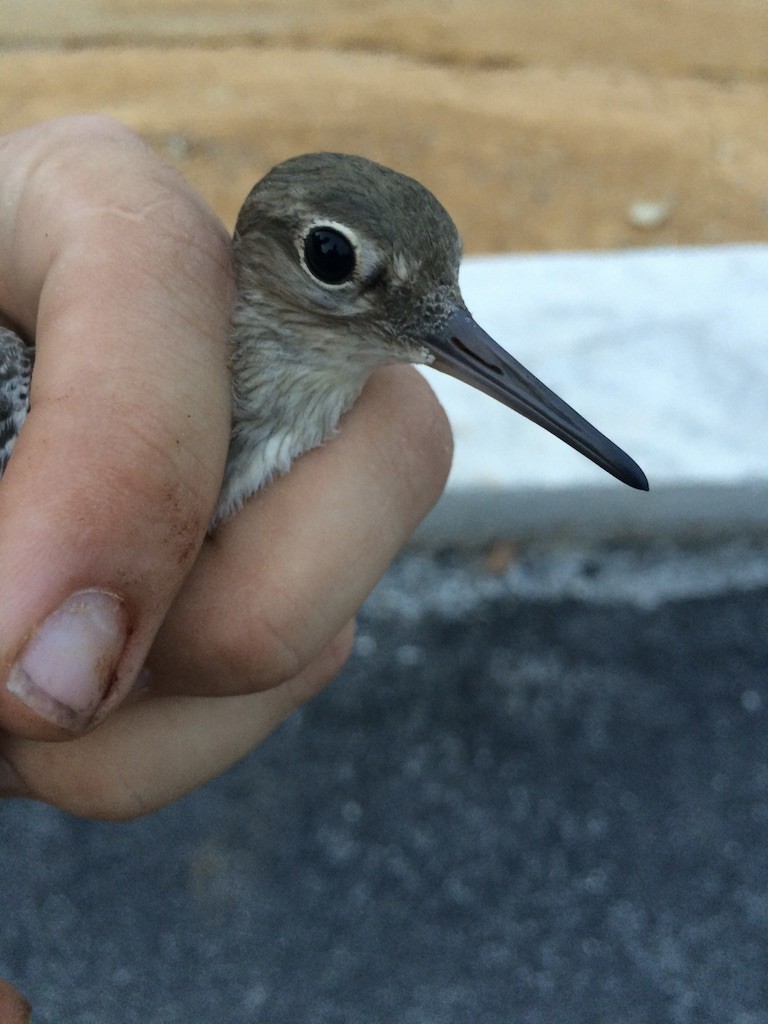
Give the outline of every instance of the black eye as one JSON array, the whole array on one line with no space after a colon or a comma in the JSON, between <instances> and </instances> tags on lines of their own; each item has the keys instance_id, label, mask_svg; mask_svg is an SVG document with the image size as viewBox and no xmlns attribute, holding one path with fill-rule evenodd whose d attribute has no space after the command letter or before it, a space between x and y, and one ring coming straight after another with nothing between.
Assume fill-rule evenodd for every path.
<instances>
[{"instance_id":1,"label":"black eye","mask_svg":"<svg viewBox=\"0 0 768 1024\"><path fill-rule=\"evenodd\" d=\"M338 285L351 278L355 270L356 256L354 247L348 238L333 227L315 227L308 232L304 244L304 255L306 264L311 273L320 281L327 284Z\"/></svg>"}]
</instances>

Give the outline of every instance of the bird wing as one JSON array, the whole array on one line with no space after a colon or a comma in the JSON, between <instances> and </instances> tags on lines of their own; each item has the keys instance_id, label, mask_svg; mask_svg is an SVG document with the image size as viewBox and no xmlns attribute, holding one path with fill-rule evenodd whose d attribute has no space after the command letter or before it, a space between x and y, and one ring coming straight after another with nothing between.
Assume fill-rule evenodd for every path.
<instances>
[{"instance_id":1,"label":"bird wing","mask_svg":"<svg viewBox=\"0 0 768 1024\"><path fill-rule=\"evenodd\" d=\"M4 472L19 431L26 417L29 407L29 391L35 352L34 348L27 346L17 334L10 329L0 326L0 476Z\"/></svg>"}]
</instances>

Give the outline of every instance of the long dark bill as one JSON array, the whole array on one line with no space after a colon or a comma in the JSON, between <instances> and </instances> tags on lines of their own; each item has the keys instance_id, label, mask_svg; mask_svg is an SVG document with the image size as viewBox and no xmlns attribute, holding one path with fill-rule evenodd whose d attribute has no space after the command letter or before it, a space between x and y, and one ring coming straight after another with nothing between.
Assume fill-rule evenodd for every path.
<instances>
[{"instance_id":1,"label":"long dark bill","mask_svg":"<svg viewBox=\"0 0 768 1024\"><path fill-rule=\"evenodd\" d=\"M650 488L645 474L629 456L577 413L505 351L478 325L466 311L458 311L448 319L443 336L429 338L428 344L435 357L434 367L471 385L544 428L584 455L607 472L631 487L646 491Z\"/></svg>"}]
</instances>

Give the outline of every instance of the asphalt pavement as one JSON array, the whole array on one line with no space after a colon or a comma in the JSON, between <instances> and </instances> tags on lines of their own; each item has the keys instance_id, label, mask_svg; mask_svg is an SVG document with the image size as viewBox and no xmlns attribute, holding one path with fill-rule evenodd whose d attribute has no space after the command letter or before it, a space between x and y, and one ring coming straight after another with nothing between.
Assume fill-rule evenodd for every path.
<instances>
[{"instance_id":1,"label":"asphalt pavement","mask_svg":"<svg viewBox=\"0 0 768 1024\"><path fill-rule=\"evenodd\" d=\"M768 1023L768 542L732 542L697 547L596 545L497 549L491 557L409 554L396 564L362 614L356 652L342 677L227 775L151 818L120 825L80 821L46 807L7 801L0 810L0 974L19 985L36 1006L36 1024L736 1024Z\"/></svg>"}]
</instances>

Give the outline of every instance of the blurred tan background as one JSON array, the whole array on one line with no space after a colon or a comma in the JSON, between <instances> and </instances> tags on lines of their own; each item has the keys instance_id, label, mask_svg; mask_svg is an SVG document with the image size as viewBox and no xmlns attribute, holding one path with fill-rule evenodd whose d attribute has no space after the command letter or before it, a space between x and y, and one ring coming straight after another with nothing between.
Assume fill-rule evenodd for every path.
<instances>
[{"instance_id":1,"label":"blurred tan background","mask_svg":"<svg viewBox=\"0 0 768 1024\"><path fill-rule=\"evenodd\" d=\"M56 0L0 0L0 132L63 113L97 110L112 113L137 129L202 192L231 227L239 204L255 180L273 164L288 155L320 148L362 153L413 174L433 189L456 217L469 251L596 248L664 244L701 244L768 239L768 4L762 0L430 0L385 3L374 0Z\"/></svg>"}]
</instances>

